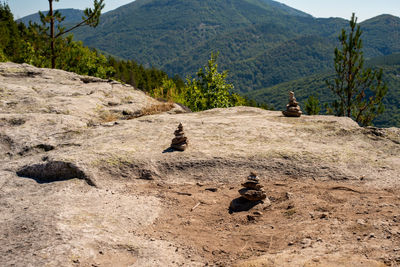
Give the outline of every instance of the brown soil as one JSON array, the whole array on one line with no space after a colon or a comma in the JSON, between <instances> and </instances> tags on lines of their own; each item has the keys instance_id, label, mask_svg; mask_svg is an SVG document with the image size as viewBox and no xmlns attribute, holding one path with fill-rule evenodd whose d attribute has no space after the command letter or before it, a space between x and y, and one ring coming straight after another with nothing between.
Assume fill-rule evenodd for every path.
<instances>
[{"instance_id":1,"label":"brown soil","mask_svg":"<svg viewBox=\"0 0 400 267\"><path fill-rule=\"evenodd\" d=\"M239 176L236 184L222 184L172 185L157 183L151 183L138 188L142 193L153 195L163 200L164 211L153 225L144 230L141 234L148 238L172 241L182 249L186 258L195 262L201 262L213 266L230 266L243 260L267 254L277 254L283 251L294 256L314 254L305 261L322 263L325 256L340 252L344 259L350 255L362 255L365 260L370 259L378 260L388 265L400 264L400 197L396 191L368 188L359 184L344 182L317 182L312 180L276 179L263 182L271 202L268 206L261 204L248 211L233 213L229 213L230 202L239 196L237 191L240 187Z\"/></svg>"}]
</instances>

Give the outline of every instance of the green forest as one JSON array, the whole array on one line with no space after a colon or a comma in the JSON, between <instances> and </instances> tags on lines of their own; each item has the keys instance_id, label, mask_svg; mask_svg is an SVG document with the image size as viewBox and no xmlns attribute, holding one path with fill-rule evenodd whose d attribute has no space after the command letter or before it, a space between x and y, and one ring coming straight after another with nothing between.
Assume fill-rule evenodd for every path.
<instances>
[{"instance_id":1,"label":"green forest","mask_svg":"<svg viewBox=\"0 0 400 267\"><path fill-rule=\"evenodd\" d=\"M110 55L106 56L95 49L87 47L80 41L73 41L73 34L66 37L56 39L56 60L55 68L77 73L77 74L93 76L105 79L113 79L133 86L160 100L176 102L188 106L191 110L196 111L219 107L225 107L241 105L255 106L267 108L266 104L258 104L253 100L249 100L233 92L233 86L226 81L227 72L219 75L215 56L208 61L214 65L200 69L195 78L187 77L185 81L178 75L170 76L165 72L153 67L147 68L133 60L121 60ZM0 2L0 61L10 61L18 63L26 63L43 68L51 68L50 39L47 33L49 28L43 23L29 22L27 27L23 22L15 22L12 14L8 5ZM209 101L211 92L221 84L226 88L224 97L217 95L218 103ZM211 82L211 87L205 86ZM213 83L217 83L212 89Z\"/></svg>"},{"instance_id":2,"label":"green forest","mask_svg":"<svg viewBox=\"0 0 400 267\"><path fill-rule=\"evenodd\" d=\"M333 75L334 48L338 45L337 36L341 28L346 28L347 21L343 19L317 19L305 13L269 0L223 0L218 2L207 0L201 2L193 0L183 1L138 0L125 6L104 14L97 28L82 27L74 31L72 35L56 39L56 68L106 79L113 79L133 86L158 99L180 103L195 111L218 107L245 105L280 110L286 106L288 90L294 90L303 108L311 95L320 102L320 114L326 114L325 105L334 101L334 96L324 82ZM381 127L400 126L399 40L400 18L388 15L383 15L360 23L363 31L364 54L367 60L366 64L374 69L383 69L383 78L389 89L384 101L386 111L373 121L374 125ZM39 15L32 15L15 22L12 14L6 4L1 4L0 24L0 61L24 62L40 67L51 67L48 27L41 23ZM60 11L68 17L63 23L67 25L76 23L83 11L69 9ZM213 95L219 99L217 103L210 100ZM386 36L396 36L384 42ZM219 92L219 85L226 91Z\"/></svg>"}]
</instances>

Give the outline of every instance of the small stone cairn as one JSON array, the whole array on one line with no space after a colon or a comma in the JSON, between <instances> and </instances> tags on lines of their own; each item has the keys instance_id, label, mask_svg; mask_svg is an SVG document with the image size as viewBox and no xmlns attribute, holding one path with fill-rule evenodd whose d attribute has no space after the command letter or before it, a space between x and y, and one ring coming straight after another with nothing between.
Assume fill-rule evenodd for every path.
<instances>
[{"instance_id":1,"label":"small stone cairn","mask_svg":"<svg viewBox=\"0 0 400 267\"><path fill-rule=\"evenodd\" d=\"M266 194L264 190L262 189L263 185L260 184L256 174L253 172L251 172L247 179L242 185L244 188L240 189L239 192L242 197L250 201L255 202L261 201L265 199L266 199Z\"/></svg>"},{"instance_id":2,"label":"small stone cairn","mask_svg":"<svg viewBox=\"0 0 400 267\"><path fill-rule=\"evenodd\" d=\"M177 130L176 129L174 133L175 135L175 139L174 137L171 144L171 148L179 151L183 151L187 148L188 144L187 136L186 138L184 135L183 127L182 123L180 123Z\"/></svg>"},{"instance_id":3,"label":"small stone cairn","mask_svg":"<svg viewBox=\"0 0 400 267\"><path fill-rule=\"evenodd\" d=\"M289 117L300 117L302 113L302 112L300 109L300 107L294 96L294 92L290 90L289 95L289 104L287 104L286 109L285 111L282 111L283 115Z\"/></svg>"}]
</instances>

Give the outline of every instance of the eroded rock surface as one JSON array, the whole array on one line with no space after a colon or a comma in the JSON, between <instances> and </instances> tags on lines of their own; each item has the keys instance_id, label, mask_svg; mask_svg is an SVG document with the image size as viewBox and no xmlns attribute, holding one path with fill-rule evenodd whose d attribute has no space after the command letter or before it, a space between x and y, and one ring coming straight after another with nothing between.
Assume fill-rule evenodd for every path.
<instances>
[{"instance_id":1,"label":"eroded rock surface","mask_svg":"<svg viewBox=\"0 0 400 267\"><path fill-rule=\"evenodd\" d=\"M352 119L327 116L302 116L295 120L284 117L282 113L247 107L217 109L196 113L171 112L139 117L143 109L161 103L130 87L116 82L81 76L58 70L39 69L28 65L0 63L0 266L109 266L111 262L116 266L194 266L215 265L230 266L239 261L265 255L279 263L277 252L290 259L295 258L299 250L309 249L300 255L305 262L332 252L345 257L349 253L377 262L396 263L400 239L398 190L400 183L400 129L360 128ZM252 169L264 178L271 204L255 211L264 214L260 220L248 221L246 212L228 214L229 203L237 194L238 177L245 177ZM163 153L171 143L171 134L180 121L190 133L190 148L183 153ZM195 184L206 184L208 188L219 188L213 193ZM366 221L365 225L356 224L358 218ZM293 196L289 200L286 193L290 191ZM353 214L358 209L363 214Z\"/></svg>"}]
</instances>

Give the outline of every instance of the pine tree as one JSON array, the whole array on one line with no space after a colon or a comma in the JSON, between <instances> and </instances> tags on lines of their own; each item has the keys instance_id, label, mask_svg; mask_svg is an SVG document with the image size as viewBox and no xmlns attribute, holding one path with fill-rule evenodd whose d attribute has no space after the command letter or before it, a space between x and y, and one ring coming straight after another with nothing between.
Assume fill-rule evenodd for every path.
<instances>
[{"instance_id":1,"label":"pine tree","mask_svg":"<svg viewBox=\"0 0 400 267\"><path fill-rule=\"evenodd\" d=\"M335 115L340 116L345 116L353 118L356 122L363 126L370 125L375 117L382 113L384 109L382 101L388 90L386 85L382 80L382 70L371 70L370 68L364 69L364 61L362 49L362 42L361 38L362 32L359 25L357 25L357 19L353 13L350 23L350 31L349 36L343 28L339 40L342 46L340 50L336 47L334 63L336 74L334 81L326 81L327 85L339 99L332 103L332 109Z\"/></svg>"},{"instance_id":2,"label":"pine tree","mask_svg":"<svg viewBox=\"0 0 400 267\"><path fill-rule=\"evenodd\" d=\"M232 84L225 82L228 74L227 71L220 73L218 71L218 64L216 63L218 54L211 54L211 57L206 66L197 72L197 79L187 79L186 90L186 103L192 111L197 111L215 108L222 108L234 106L233 101L237 101L231 97L230 92L233 88Z\"/></svg>"},{"instance_id":3,"label":"pine tree","mask_svg":"<svg viewBox=\"0 0 400 267\"><path fill-rule=\"evenodd\" d=\"M17 23L14 21L14 17L7 3L0 2L0 60L2 61L14 59L18 54L20 52L21 44L20 36Z\"/></svg>"},{"instance_id":4,"label":"pine tree","mask_svg":"<svg viewBox=\"0 0 400 267\"><path fill-rule=\"evenodd\" d=\"M320 111L320 105L318 97L311 95L308 99L305 105L305 110L308 115L318 115Z\"/></svg>"},{"instance_id":5,"label":"pine tree","mask_svg":"<svg viewBox=\"0 0 400 267\"><path fill-rule=\"evenodd\" d=\"M60 23L66 18L61 16L61 14L58 10L54 12L53 7L53 2L59 2L59 0L48 0L49 4L49 11L46 17L43 13L39 12L43 25L50 23L50 33L49 38L50 36L51 58L51 64L52 68L55 68L56 53L55 49L56 39L65 34L81 26L87 25L91 27L95 27L98 25L101 12L105 5L103 0L94 0L94 9L89 8L85 9L84 13L85 15L82 21L74 26L66 30L65 28L60 26ZM55 33L55 24L56 20L59 23L57 27L58 27L58 34Z\"/></svg>"}]
</instances>

